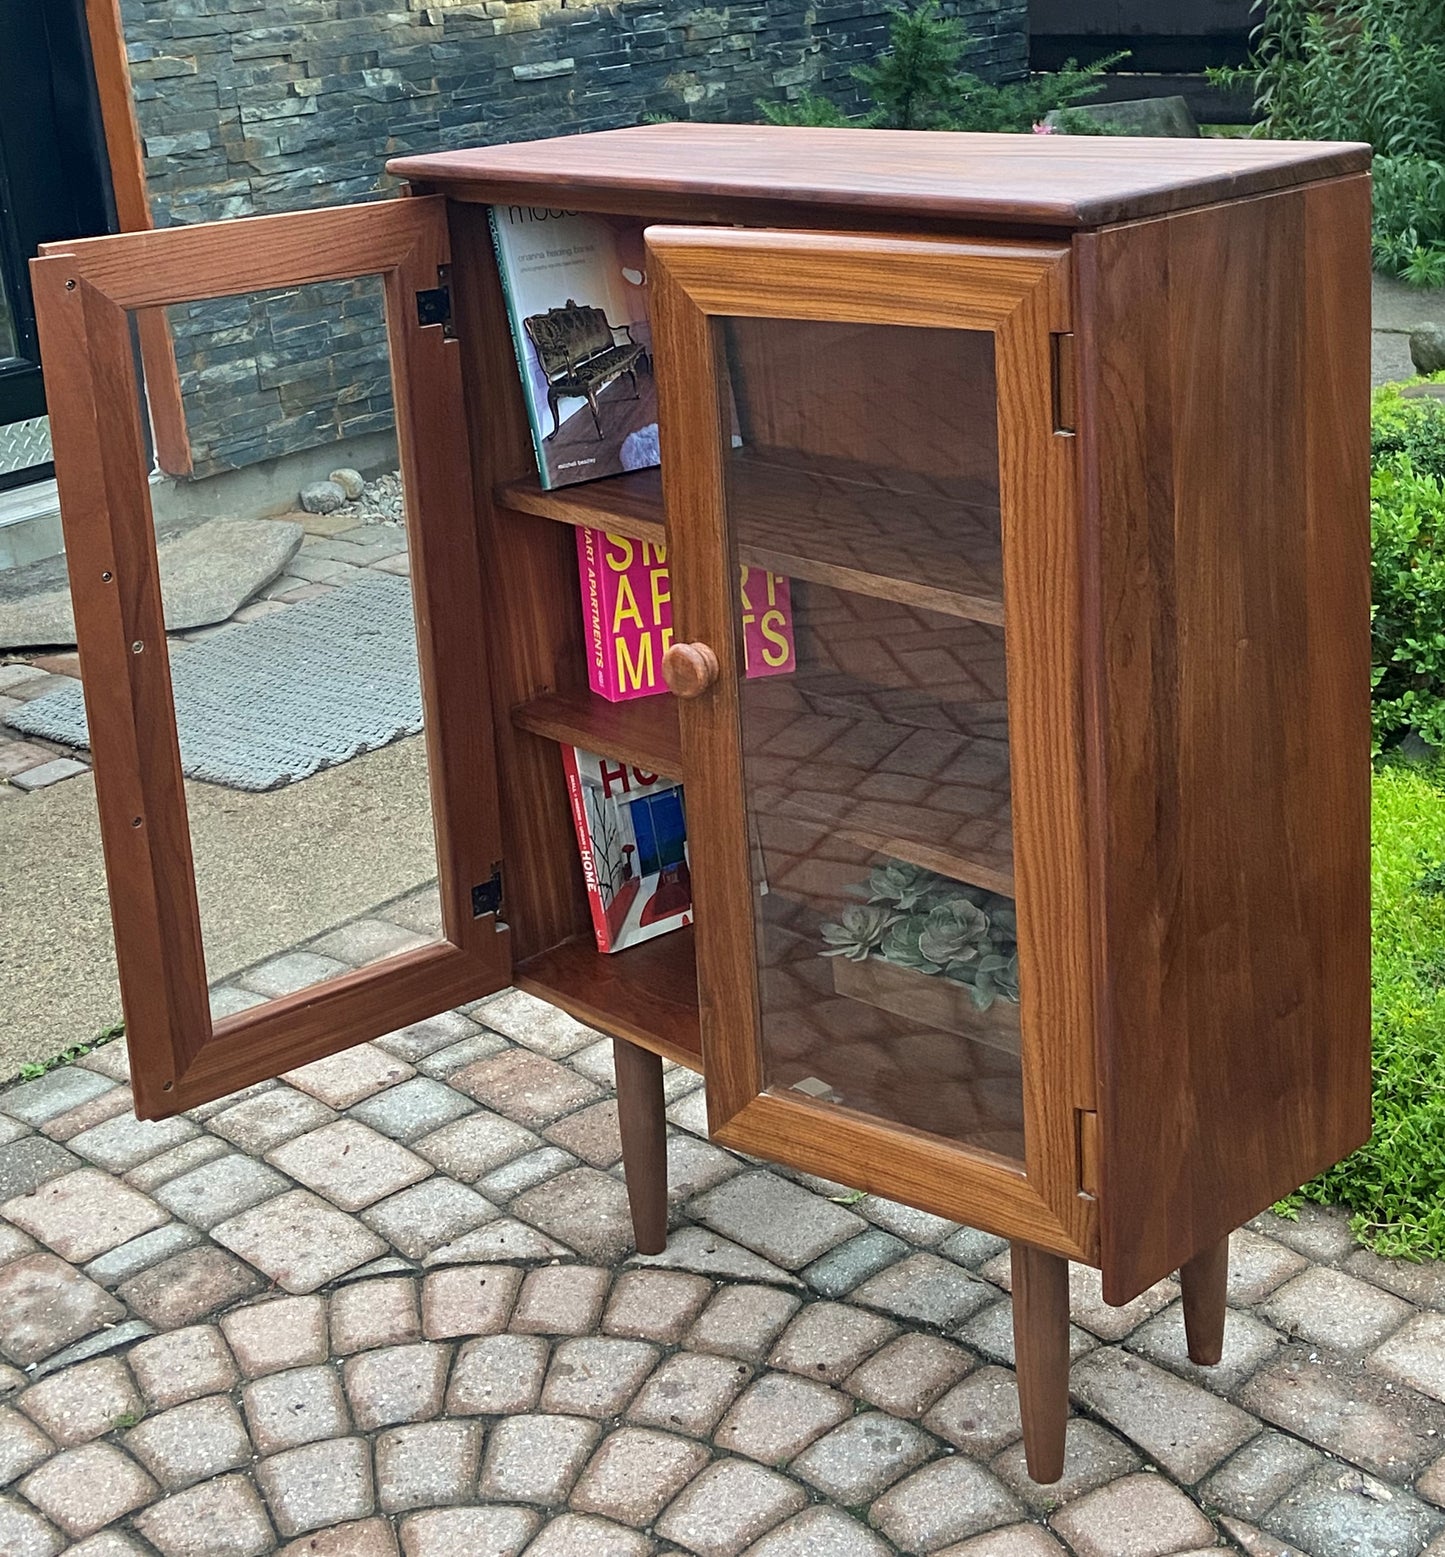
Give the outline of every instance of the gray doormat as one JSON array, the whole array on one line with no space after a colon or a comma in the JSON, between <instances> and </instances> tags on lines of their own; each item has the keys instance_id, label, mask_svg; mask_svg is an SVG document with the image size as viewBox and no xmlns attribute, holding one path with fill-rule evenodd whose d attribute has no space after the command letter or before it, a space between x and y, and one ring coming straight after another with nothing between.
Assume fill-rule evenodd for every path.
<instances>
[{"instance_id":1,"label":"gray doormat","mask_svg":"<svg viewBox=\"0 0 1445 1557\"><path fill-rule=\"evenodd\" d=\"M173 652L171 666L182 767L186 776L245 790L264 791L295 781L422 729L423 715L410 587L405 579L375 572L318 596ZM89 746L80 682L22 703L4 721L19 731L77 747Z\"/></svg>"}]
</instances>

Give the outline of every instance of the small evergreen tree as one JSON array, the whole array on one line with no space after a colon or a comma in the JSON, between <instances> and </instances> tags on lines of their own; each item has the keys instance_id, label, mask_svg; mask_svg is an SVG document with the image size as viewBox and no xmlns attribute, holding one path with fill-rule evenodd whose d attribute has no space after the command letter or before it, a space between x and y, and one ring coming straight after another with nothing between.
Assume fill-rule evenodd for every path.
<instances>
[{"instance_id":1,"label":"small evergreen tree","mask_svg":"<svg viewBox=\"0 0 1445 1557\"><path fill-rule=\"evenodd\" d=\"M830 99L813 92L787 103L759 102L759 110L769 123L792 125L1025 132L1051 111L1078 103L1102 90L1104 72L1128 56L1122 52L1081 67L1072 59L1057 73L997 86L964 69L963 61L970 41L963 22L940 13L939 0L921 0L913 9L898 8L891 12L888 47L872 65L855 67L852 74L871 103L862 117L849 118Z\"/></svg>"}]
</instances>

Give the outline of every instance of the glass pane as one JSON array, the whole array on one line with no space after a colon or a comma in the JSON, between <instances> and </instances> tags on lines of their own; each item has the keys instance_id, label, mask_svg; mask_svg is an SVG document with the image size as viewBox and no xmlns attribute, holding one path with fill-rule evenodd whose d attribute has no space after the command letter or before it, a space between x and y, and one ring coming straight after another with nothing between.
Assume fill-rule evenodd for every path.
<instances>
[{"instance_id":1,"label":"glass pane","mask_svg":"<svg viewBox=\"0 0 1445 1557\"><path fill-rule=\"evenodd\" d=\"M9 286L2 272L0 272L0 360L18 356L18 337L15 319L15 307L9 292Z\"/></svg>"},{"instance_id":2,"label":"glass pane","mask_svg":"<svg viewBox=\"0 0 1445 1557\"><path fill-rule=\"evenodd\" d=\"M231 296L169 308L195 477L152 487L164 578L167 556L189 554L201 570L233 569L244 580L171 623L170 655L206 965L216 1016L232 1014L421 947L440 936L436 854L408 562L406 499L400 475L381 282L368 277Z\"/></svg>"},{"instance_id":3,"label":"glass pane","mask_svg":"<svg viewBox=\"0 0 1445 1557\"><path fill-rule=\"evenodd\" d=\"M742 685L742 736L758 905L756 915L765 1082L1015 1159L1023 1157L1023 1114L1003 619L993 338L985 333L852 324L723 320L718 334L738 426L725 459L731 532L742 572L747 673Z\"/></svg>"}]
</instances>

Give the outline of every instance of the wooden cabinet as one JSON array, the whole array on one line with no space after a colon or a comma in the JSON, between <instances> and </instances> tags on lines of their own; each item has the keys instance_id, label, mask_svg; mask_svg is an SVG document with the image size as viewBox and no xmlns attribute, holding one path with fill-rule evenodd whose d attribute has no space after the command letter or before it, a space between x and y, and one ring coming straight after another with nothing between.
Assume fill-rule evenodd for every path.
<instances>
[{"instance_id":1,"label":"wooden cabinet","mask_svg":"<svg viewBox=\"0 0 1445 1557\"><path fill-rule=\"evenodd\" d=\"M637 1242L656 1249L667 1235L659 1055L706 1072L711 1132L724 1143L997 1232L1013 1241L1019 1367L1034 1475L1059 1474L1067 1399L1067 1259L1099 1265L1110 1302L1181 1268L1194 1357L1218 1359L1227 1233L1364 1140L1369 1128L1368 789L1368 182L1364 147L667 126L400 160L413 199L56 246L34 268L139 1111L158 1116L515 982L614 1035ZM442 942L212 1025L206 993L130 355L129 313L232 292L363 274L385 280L420 637L445 926ZM644 222L663 467L546 492L539 486L486 218L488 203L611 213ZM697 925L606 958L595 950L556 743L574 742L686 782ZM664 665L675 695L611 704L586 690L573 526L668 547L676 639ZM744 679L736 583L743 566L790 584L796 664L788 675Z\"/></svg>"}]
</instances>

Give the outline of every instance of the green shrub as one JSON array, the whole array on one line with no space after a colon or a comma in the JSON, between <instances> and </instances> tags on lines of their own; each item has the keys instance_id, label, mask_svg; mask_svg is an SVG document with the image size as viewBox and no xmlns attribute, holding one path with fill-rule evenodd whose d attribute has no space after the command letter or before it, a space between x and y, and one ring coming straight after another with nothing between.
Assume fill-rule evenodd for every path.
<instances>
[{"instance_id":1,"label":"green shrub","mask_svg":"<svg viewBox=\"0 0 1445 1557\"><path fill-rule=\"evenodd\" d=\"M1050 112L1082 101L1103 90L1103 73L1127 57L1127 53L1115 54L1081 67L1072 59L1058 72L1017 82L993 85L965 69L963 63L970 39L961 20L940 15L938 0L922 0L911 10L900 7L891 13L888 47L872 65L856 67L852 72L870 105L860 117L849 117L829 99L813 92L784 103L760 101L758 107L764 118L774 124L905 129L1028 132Z\"/></svg>"},{"instance_id":2,"label":"green shrub","mask_svg":"<svg viewBox=\"0 0 1445 1557\"><path fill-rule=\"evenodd\" d=\"M1373 463L1378 465L1397 455L1407 456L1416 471L1445 482L1445 401L1429 397L1404 396L1401 392L1407 385L1391 384L1376 390L1373 397L1371 422Z\"/></svg>"},{"instance_id":3,"label":"green shrub","mask_svg":"<svg viewBox=\"0 0 1445 1557\"><path fill-rule=\"evenodd\" d=\"M1381 1254L1417 1259L1445 1257L1445 960L1445 825L1445 770L1387 763L1375 774L1373 792L1372 871L1374 1082L1374 1132L1369 1143L1305 1187L1296 1198L1350 1207L1357 1237Z\"/></svg>"},{"instance_id":4,"label":"green shrub","mask_svg":"<svg viewBox=\"0 0 1445 1557\"><path fill-rule=\"evenodd\" d=\"M1445 532L1445 486L1439 477L1418 471L1406 454L1395 454L1382 460L1371 475L1372 584L1372 711L1376 751L1390 748L1412 730L1434 746L1445 746Z\"/></svg>"},{"instance_id":5,"label":"green shrub","mask_svg":"<svg viewBox=\"0 0 1445 1557\"><path fill-rule=\"evenodd\" d=\"M1374 253L1377 267L1419 285L1445 285L1445 7L1435 0L1304 0L1254 0L1262 19L1254 34L1250 60L1243 69L1211 72L1214 81L1229 86L1253 83L1260 120L1255 133L1272 138L1368 141L1376 151Z\"/></svg>"}]
</instances>

